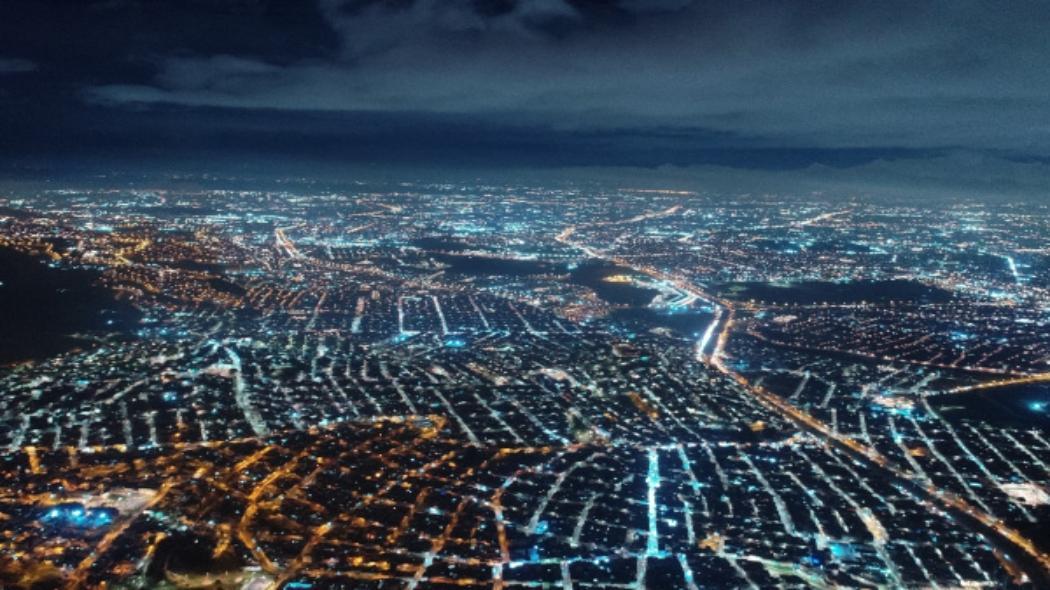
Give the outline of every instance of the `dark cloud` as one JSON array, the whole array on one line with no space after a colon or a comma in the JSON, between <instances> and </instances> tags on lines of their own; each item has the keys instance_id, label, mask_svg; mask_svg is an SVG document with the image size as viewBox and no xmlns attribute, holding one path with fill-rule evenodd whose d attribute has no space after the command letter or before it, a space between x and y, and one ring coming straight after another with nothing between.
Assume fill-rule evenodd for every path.
<instances>
[{"instance_id":1,"label":"dark cloud","mask_svg":"<svg viewBox=\"0 0 1050 590\"><path fill-rule=\"evenodd\" d=\"M499 3L500 10L483 10L473 0L422 0L395 2L321 0L321 12L341 40L338 54L280 65L252 55L229 54L166 56L158 61L159 74L146 84L109 83L89 88L88 97L112 103L170 103L205 106L307 110L470 113L486 117L579 128L666 126L707 129L763 137L785 145L858 146L892 145L1050 148L1050 129L1033 122L1050 114L1045 98L1050 92L1050 50L1040 23L1050 14L1045 3L1012 2L990 12L985 2L863 4L848 10L836 3L621 1L618 6L628 19L600 19L589 4L558 0L527 0Z\"/></svg>"},{"instance_id":2,"label":"dark cloud","mask_svg":"<svg viewBox=\"0 0 1050 590\"><path fill-rule=\"evenodd\" d=\"M617 4L623 9L627 11L641 13L648 13L672 11L680 10L693 4L693 0L620 0Z\"/></svg>"},{"instance_id":3,"label":"dark cloud","mask_svg":"<svg viewBox=\"0 0 1050 590\"><path fill-rule=\"evenodd\" d=\"M0 74L8 74L32 72L37 69L37 65L33 62L29 60L18 58L10 58L0 57Z\"/></svg>"},{"instance_id":4,"label":"dark cloud","mask_svg":"<svg viewBox=\"0 0 1050 590\"><path fill-rule=\"evenodd\" d=\"M1050 16L1050 4L1026 0L998 3L976 0L851 3L827 0L322 0L312 6L275 0L74 2L12 0L13 9L0 8L0 55L16 52L40 66L25 86L0 91L0 100L51 121L40 130L11 119L14 136L40 148L69 145L69 136L108 150L136 139L150 150L156 142L198 150L202 145L255 146L313 157L440 159L446 153L467 161L492 155L528 163L579 165L727 164L752 168L865 163L887 154L920 159L956 150L1041 158L1050 157L1050 47L1043 26ZM365 141L364 154L340 145Z\"/></svg>"}]
</instances>

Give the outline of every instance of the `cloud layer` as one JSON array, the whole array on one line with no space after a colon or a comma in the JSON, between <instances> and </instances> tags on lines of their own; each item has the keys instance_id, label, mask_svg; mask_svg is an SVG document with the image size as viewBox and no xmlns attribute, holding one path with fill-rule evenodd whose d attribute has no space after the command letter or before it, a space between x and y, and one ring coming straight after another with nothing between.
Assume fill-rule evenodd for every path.
<instances>
[{"instance_id":1,"label":"cloud layer","mask_svg":"<svg viewBox=\"0 0 1050 590\"><path fill-rule=\"evenodd\" d=\"M1043 199L1050 180L1050 38L1050 4L1042 0L886 0L848 3L834 0L216 0L5 0L0 12L0 173L24 165L60 170L93 162L96 169L210 169L312 172L356 167L474 171L525 169L612 172L721 185L799 190L929 187L929 192L1031 195Z\"/></svg>"},{"instance_id":2,"label":"cloud layer","mask_svg":"<svg viewBox=\"0 0 1050 590\"><path fill-rule=\"evenodd\" d=\"M20 58L0 57L0 74L11 74L31 72L36 70L37 66L33 61Z\"/></svg>"},{"instance_id":3,"label":"cloud layer","mask_svg":"<svg viewBox=\"0 0 1050 590\"><path fill-rule=\"evenodd\" d=\"M660 128L715 131L769 145L833 147L965 147L1047 152L1050 148L1050 47L1043 26L1050 14L1050 4L1023 0L995 5L967 0L922 3L890 1L847 6L839 2L690 2L686 0L595 2L560 0L390 0L321 0L320 13L338 37L338 49L330 54L282 63L246 54L193 52L156 57L157 73L144 84L113 81L88 88L87 97L106 104L159 103L251 109L449 113L563 129Z\"/></svg>"}]
</instances>

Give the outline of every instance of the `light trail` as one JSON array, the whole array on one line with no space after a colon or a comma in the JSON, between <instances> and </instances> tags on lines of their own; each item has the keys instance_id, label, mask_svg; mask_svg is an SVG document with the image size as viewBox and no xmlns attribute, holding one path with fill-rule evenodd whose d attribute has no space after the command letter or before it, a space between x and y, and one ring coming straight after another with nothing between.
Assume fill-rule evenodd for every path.
<instances>
[{"instance_id":1,"label":"light trail","mask_svg":"<svg viewBox=\"0 0 1050 590\"><path fill-rule=\"evenodd\" d=\"M286 236L285 231L287 229L293 229L290 227L288 228L275 228L274 233L276 245L278 249L282 251L288 256L296 259L304 257L291 240Z\"/></svg>"},{"instance_id":2,"label":"light trail","mask_svg":"<svg viewBox=\"0 0 1050 590\"><path fill-rule=\"evenodd\" d=\"M1006 261L1016 283L1020 284L1022 281L1017 268L1016 263L1013 257L1009 255L1003 255L1003 257Z\"/></svg>"},{"instance_id":3,"label":"light trail","mask_svg":"<svg viewBox=\"0 0 1050 590\"><path fill-rule=\"evenodd\" d=\"M937 395L956 394L1020 385L1046 382L1050 382L1050 373L1041 373L1012 379L1003 379L965 386L957 387L937 394Z\"/></svg>"},{"instance_id":4,"label":"light trail","mask_svg":"<svg viewBox=\"0 0 1050 590\"><path fill-rule=\"evenodd\" d=\"M695 582L695 577L693 572L687 561L686 556L679 552L676 556L682 570L685 583L688 590L700 590Z\"/></svg>"},{"instance_id":5,"label":"light trail","mask_svg":"<svg viewBox=\"0 0 1050 590\"><path fill-rule=\"evenodd\" d=\"M659 541L657 523L657 504L656 493L660 484L659 463L659 456L656 448L649 448L648 453L648 471L646 480L647 489L648 530L646 556L655 556L659 554Z\"/></svg>"},{"instance_id":6,"label":"light trail","mask_svg":"<svg viewBox=\"0 0 1050 590\"><path fill-rule=\"evenodd\" d=\"M716 306L714 316L712 321L703 334L697 345L696 352L696 361L704 362L705 357L704 352L708 344L713 336L721 318L723 311L721 306Z\"/></svg>"},{"instance_id":7,"label":"light trail","mask_svg":"<svg viewBox=\"0 0 1050 590\"><path fill-rule=\"evenodd\" d=\"M824 221L850 213L849 209L840 211L824 213L796 223L794 227L804 227L816 224L822 221Z\"/></svg>"},{"instance_id":8,"label":"light trail","mask_svg":"<svg viewBox=\"0 0 1050 590\"><path fill-rule=\"evenodd\" d=\"M224 347L234 372L233 376L235 400L245 419L256 436L264 436L268 434L269 430L264 419L252 403L251 396L248 391L243 376L242 360L237 352L228 347Z\"/></svg>"},{"instance_id":9,"label":"light trail","mask_svg":"<svg viewBox=\"0 0 1050 590\"><path fill-rule=\"evenodd\" d=\"M448 335L450 332L444 313L437 295L431 295L431 299L434 305L441 327L442 335Z\"/></svg>"}]
</instances>

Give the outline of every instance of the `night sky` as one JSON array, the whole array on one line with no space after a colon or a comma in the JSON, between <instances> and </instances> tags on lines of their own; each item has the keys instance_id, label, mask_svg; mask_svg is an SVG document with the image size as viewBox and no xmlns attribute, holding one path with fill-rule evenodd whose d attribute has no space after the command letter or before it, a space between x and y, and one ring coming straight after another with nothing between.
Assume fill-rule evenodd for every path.
<instances>
[{"instance_id":1,"label":"night sky","mask_svg":"<svg viewBox=\"0 0 1050 590\"><path fill-rule=\"evenodd\" d=\"M462 169L586 170L599 175L619 170L765 185L855 182L859 186L947 186L1043 197L1050 178L1050 2L921 2L610 0L328 0L295 2L258 0L98 1L4 0L0 5L0 167L4 174L116 168L251 169L300 170L363 167Z\"/></svg>"}]
</instances>

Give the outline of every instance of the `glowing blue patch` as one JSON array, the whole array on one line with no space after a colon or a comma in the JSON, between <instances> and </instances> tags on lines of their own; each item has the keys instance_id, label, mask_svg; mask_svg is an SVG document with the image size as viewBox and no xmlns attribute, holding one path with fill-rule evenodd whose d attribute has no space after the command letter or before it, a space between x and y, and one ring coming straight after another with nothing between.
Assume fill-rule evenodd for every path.
<instances>
[{"instance_id":1,"label":"glowing blue patch","mask_svg":"<svg viewBox=\"0 0 1050 590\"><path fill-rule=\"evenodd\" d=\"M46 511L41 518L42 522L63 526L70 526L88 528L104 527L112 523L114 517L106 510L85 509L77 507L53 507Z\"/></svg>"}]
</instances>

